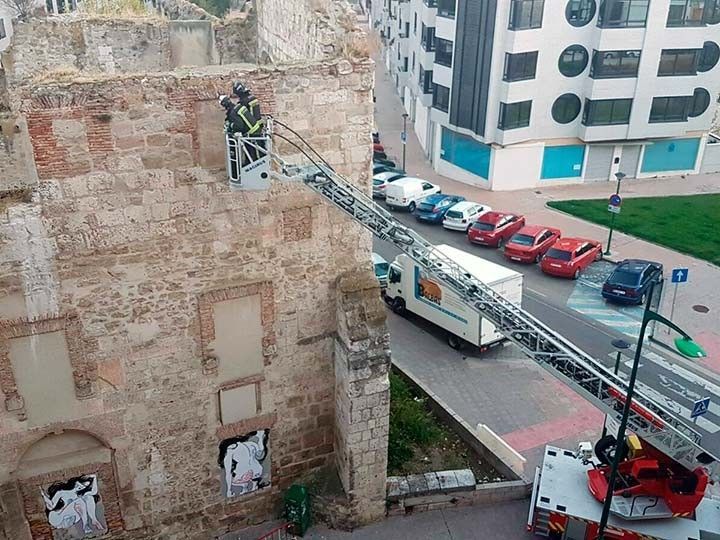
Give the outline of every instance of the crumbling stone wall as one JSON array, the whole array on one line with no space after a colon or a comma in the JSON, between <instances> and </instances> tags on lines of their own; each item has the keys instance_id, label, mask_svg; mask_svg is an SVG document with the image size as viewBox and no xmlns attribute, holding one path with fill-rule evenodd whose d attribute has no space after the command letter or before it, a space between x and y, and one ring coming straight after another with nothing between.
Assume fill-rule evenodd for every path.
<instances>
[{"instance_id":1,"label":"crumbling stone wall","mask_svg":"<svg viewBox=\"0 0 720 540\"><path fill-rule=\"evenodd\" d=\"M319 60L351 55L358 46L363 47L367 37L359 28L356 12L344 0L297 0L290 2L286 0L258 0L256 8L258 15L258 58L264 62L280 62L306 60Z\"/></svg>"},{"instance_id":2,"label":"crumbling stone wall","mask_svg":"<svg viewBox=\"0 0 720 540\"><path fill-rule=\"evenodd\" d=\"M339 170L369 191L372 62L342 62L246 72L207 68L188 72L47 83L18 89L15 98L26 121L39 181L31 199L0 210L0 439L0 535L15 540L48 537L39 488L51 480L95 471L103 482L110 538L206 539L270 517L279 505L282 491L302 474L338 461L360 520L377 515L379 489L384 489L384 422L380 416L387 404L383 327L377 305L368 301L369 285L336 308L339 275L369 265L370 235L301 185L274 184L269 192L230 193L222 166L221 115L214 98L237 77L248 81L268 111L293 126ZM55 421L38 424L12 358L14 342L24 339L34 343L59 334L67 345L73 406L54 411ZM222 380L210 343L218 337L210 312L216 304L243 298L258 298L262 331L261 372L233 381ZM270 429L272 485L253 494L226 499L221 491L218 445L224 439ZM81 464L14 478L25 454L46 435L70 430L88 432L111 450L113 467L87 472ZM258 413L234 422L223 422L218 396L223 389L254 386ZM350 429L369 406L355 403L357 389L379 403L370 413L378 429ZM372 344L372 374L361 370L363 339ZM366 430L373 448L372 459L362 457ZM360 374L349 383L335 380L348 372ZM357 322L367 325L362 337L350 328ZM345 312L349 314L338 341L335 336ZM280 144L277 149L290 161L296 158ZM336 403L351 416L335 414Z\"/></svg>"},{"instance_id":3,"label":"crumbling stone wall","mask_svg":"<svg viewBox=\"0 0 720 540\"><path fill-rule=\"evenodd\" d=\"M24 118L16 114L0 112L0 193L35 186L37 182L32 155L32 151Z\"/></svg>"},{"instance_id":4,"label":"crumbling stone wall","mask_svg":"<svg viewBox=\"0 0 720 540\"><path fill-rule=\"evenodd\" d=\"M224 21L214 20L171 20L156 18L137 20L96 18L56 17L45 19L34 19L16 26L12 46L1 57L9 89L31 82L62 75L69 78L81 73L89 77L100 74L109 75L124 73L159 73L183 66L198 66L237 63L254 63L256 59L256 19L247 12Z\"/></svg>"}]
</instances>

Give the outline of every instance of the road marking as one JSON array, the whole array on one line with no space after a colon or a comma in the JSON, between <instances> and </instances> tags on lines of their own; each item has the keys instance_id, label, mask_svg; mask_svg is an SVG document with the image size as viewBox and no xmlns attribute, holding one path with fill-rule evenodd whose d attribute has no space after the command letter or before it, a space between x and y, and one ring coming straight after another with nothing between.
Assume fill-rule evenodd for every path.
<instances>
[{"instance_id":1,"label":"road marking","mask_svg":"<svg viewBox=\"0 0 720 540\"><path fill-rule=\"evenodd\" d=\"M535 294L539 296L546 297L547 297L547 295L531 288L527 287L526 290Z\"/></svg>"},{"instance_id":2,"label":"road marking","mask_svg":"<svg viewBox=\"0 0 720 540\"><path fill-rule=\"evenodd\" d=\"M560 307L537 298L533 299L540 304L544 306L552 309L572 319L601 333L602 333L611 338L616 336L608 332L599 325L596 324L581 317L579 317L570 312L564 310Z\"/></svg>"},{"instance_id":3,"label":"road marking","mask_svg":"<svg viewBox=\"0 0 720 540\"><path fill-rule=\"evenodd\" d=\"M567 307L610 328L634 338L638 338L641 321L629 314L634 312L633 308L626 308L622 309L608 306L598 291L598 286L584 282L580 282L576 285L566 303Z\"/></svg>"}]
</instances>

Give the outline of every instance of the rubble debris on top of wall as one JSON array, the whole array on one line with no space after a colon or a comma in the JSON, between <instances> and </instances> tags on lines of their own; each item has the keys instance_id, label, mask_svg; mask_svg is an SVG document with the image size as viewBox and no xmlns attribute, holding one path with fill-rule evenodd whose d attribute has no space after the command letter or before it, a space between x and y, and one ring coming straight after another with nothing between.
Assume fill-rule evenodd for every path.
<instances>
[{"instance_id":1,"label":"rubble debris on top of wall","mask_svg":"<svg viewBox=\"0 0 720 540\"><path fill-rule=\"evenodd\" d=\"M358 13L344 0L299 0L292 2L285 0L259 0L257 5L258 19L258 50L260 60L264 62L285 62L328 59L341 56L350 57L369 57L369 39L367 34L358 23Z\"/></svg>"},{"instance_id":2,"label":"rubble debris on top of wall","mask_svg":"<svg viewBox=\"0 0 720 540\"><path fill-rule=\"evenodd\" d=\"M161 14L172 20L207 20L220 23L221 19L209 13L198 5L187 0L158 0L157 7Z\"/></svg>"}]
</instances>

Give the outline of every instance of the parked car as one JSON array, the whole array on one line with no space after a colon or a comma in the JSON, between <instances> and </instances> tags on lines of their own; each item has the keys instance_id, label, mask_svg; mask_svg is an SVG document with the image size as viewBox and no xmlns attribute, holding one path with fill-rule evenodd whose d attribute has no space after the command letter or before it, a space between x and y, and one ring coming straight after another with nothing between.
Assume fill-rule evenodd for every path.
<instances>
[{"instance_id":1,"label":"parked car","mask_svg":"<svg viewBox=\"0 0 720 540\"><path fill-rule=\"evenodd\" d=\"M626 259L619 263L604 283L602 290L602 296L607 299L618 303L643 305L647 298L647 293L652 283L660 283L663 279L663 264L656 262L637 259Z\"/></svg>"},{"instance_id":2,"label":"parked car","mask_svg":"<svg viewBox=\"0 0 720 540\"><path fill-rule=\"evenodd\" d=\"M491 211L480 216L468 230L468 238L470 242L493 247L502 247L507 240L521 228L525 225L525 220L524 216L511 213Z\"/></svg>"},{"instance_id":3,"label":"parked car","mask_svg":"<svg viewBox=\"0 0 720 540\"><path fill-rule=\"evenodd\" d=\"M388 281L389 263L381 256L373 251L372 256L372 261L376 278L377 278L382 290L387 289Z\"/></svg>"},{"instance_id":4,"label":"parked car","mask_svg":"<svg viewBox=\"0 0 720 540\"><path fill-rule=\"evenodd\" d=\"M492 210L490 206L470 201L461 201L450 208L445 214L442 225L447 229L467 232L471 225L475 221L482 215Z\"/></svg>"},{"instance_id":5,"label":"parked car","mask_svg":"<svg viewBox=\"0 0 720 540\"><path fill-rule=\"evenodd\" d=\"M384 146L378 142L374 142L373 145L373 149L374 153L384 153L385 151Z\"/></svg>"},{"instance_id":6,"label":"parked car","mask_svg":"<svg viewBox=\"0 0 720 540\"><path fill-rule=\"evenodd\" d=\"M508 259L516 262L531 263L540 261L542 257L561 236L561 231L555 228L547 227L539 225L526 225L513 235L506 244L504 250L504 256Z\"/></svg>"},{"instance_id":7,"label":"parked car","mask_svg":"<svg viewBox=\"0 0 720 540\"><path fill-rule=\"evenodd\" d=\"M404 173L403 169L396 168L394 162L390 161L386 163L376 162L373 163L373 176L382 172L388 172L386 171Z\"/></svg>"},{"instance_id":8,"label":"parked car","mask_svg":"<svg viewBox=\"0 0 720 540\"><path fill-rule=\"evenodd\" d=\"M385 190L389 184L397 180L406 176L404 173L393 171L384 171L373 176L373 183L372 194L374 198L385 198Z\"/></svg>"},{"instance_id":9,"label":"parked car","mask_svg":"<svg viewBox=\"0 0 720 540\"><path fill-rule=\"evenodd\" d=\"M385 189L387 206L392 209L398 208L405 209L412 213L416 210L417 204L430 195L441 192L441 188L431 183L419 178L413 177L406 177L397 180L392 183Z\"/></svg>"},{"instance_id":10,"label":"parked car","mask_svg":"<svg viewBox=\"0 0 720 540\"><path fill-rule=\"evenodd\" d=\"M439 193L428 197L418 204L415 213L416 220L429 223L442 223L447 211L457 203L464 200L464 197L455 195L443 194Z\"/></svg>"},{"instance_id":11,"label":"parked car","mask_svg":"<svg viewBox=\"0 0 720 540\"><path fill-rule=\"evenodd\" d=\"M599 241L577 238L559 238L547 252L541 260L540 265L542 271L547 274L562 277L577 279L582 271L589 266L592 262L601 260L602 256L602 247Z\"/></svg>"}]
</instances>

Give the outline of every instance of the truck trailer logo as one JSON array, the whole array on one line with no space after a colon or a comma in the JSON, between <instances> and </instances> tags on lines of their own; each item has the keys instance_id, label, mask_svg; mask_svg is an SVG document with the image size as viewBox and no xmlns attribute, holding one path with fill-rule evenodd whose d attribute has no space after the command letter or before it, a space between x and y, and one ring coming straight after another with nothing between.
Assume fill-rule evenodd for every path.
<instances>
[{"instance_id":1,"label":"truck trailer logo","mask_svg":"<svg viewBox=\"0 0 720 540\"><path fill-rule=\"evenodd\" d=\"M431 280L425 272L421 272L420 268L415 265L414 274L414 295L417 300L426 304L459 321L465 324L469 323L466 319L451 311L442 306L442 289L437 283Z\"/></svg>"}]
</instances>

